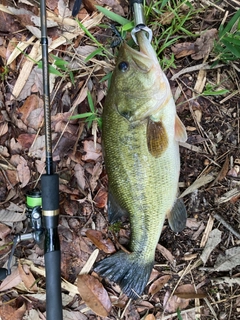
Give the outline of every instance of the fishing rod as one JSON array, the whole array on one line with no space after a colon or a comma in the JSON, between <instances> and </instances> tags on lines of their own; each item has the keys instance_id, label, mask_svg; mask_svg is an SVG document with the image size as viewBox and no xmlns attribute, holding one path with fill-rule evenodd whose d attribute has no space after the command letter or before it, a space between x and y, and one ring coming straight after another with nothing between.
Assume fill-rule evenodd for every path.
<instances>
[{"instance_id":1,"label":"fishing rod","mask_svg":"<svg viewBox=\"0 0 240 320\"><path fill-rule=\"evenodd\" d=\"M6 268L0 268L0 280L4 279L11 274L11 264L14 252L17 245L20 241L33 239L41 247L44 243L44 255L46 275L46 310L47 320L63 320L62 306L61 285L61 261L60 244L58 232L59 212L59 177L54 171L52 149L51 126L50 101L49 76L48 65L48 45L46 15L46 0L40 0L41 34L42 56L43 90L44 112L45 138L46 162L46 174L41 175L41 193L38 189L28 193L26 197L26 214L32 231L28 233L15 235L12 248Z\"/></svg>"},{"instance_id":2,"label":"fishing rod","mask_svg":"<svg viewBox=\"0 0 240 320\"><path fill-rule=\"evenodd\" d=\"M41 33L43 80L44 119L45 129L46 168L46 174L43 174L41 178L42 202L42 208L43 226L45 231L44 250L44 255L46 275L46 306L47 320L63 320L62 307L61 284L61 259L60 244L58 232L59 212L59 176L54 173L52 149L51 124L50 103L49 75L48 64L48 46L46 14L46 0L40 0Z\"/></svg>"}]
</instances>

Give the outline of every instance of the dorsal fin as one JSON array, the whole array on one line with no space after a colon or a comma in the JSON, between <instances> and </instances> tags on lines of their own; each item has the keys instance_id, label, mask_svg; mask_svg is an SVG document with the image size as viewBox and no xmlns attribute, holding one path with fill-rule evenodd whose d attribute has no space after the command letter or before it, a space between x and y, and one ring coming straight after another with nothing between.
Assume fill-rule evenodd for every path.
<instances>
[{"instance_id":1,"label":"dorsal fin","mask_svg":"<svg viewBox=\"0 0 240 320\"><path fill-rule=\"evenodd\" d=\"M168 145L168 138L166 130L162 122L161 121L155 122L150 119L148 119L147 130L147 141L148 149L151 155L157 158L161 156L161 155L166 149Z\"/></svg>"}]
</instances>

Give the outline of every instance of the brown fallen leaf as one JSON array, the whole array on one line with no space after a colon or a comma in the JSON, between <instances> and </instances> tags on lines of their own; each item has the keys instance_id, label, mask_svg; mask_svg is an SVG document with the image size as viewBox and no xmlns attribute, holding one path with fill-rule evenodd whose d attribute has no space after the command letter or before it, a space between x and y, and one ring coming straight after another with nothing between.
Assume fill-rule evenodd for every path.
<instances>
[{"instance_id":1,"label":"brown fallen leaf","mask_svg":"<svg viewBox=\"0 0 240 320\"><path fill-rule=\"evenodd\" d=\"M10 289L17 286L18 284L22 282L21 276L20 276L18 268L15 269L11 271L13 272L3 280L0 286L0 292Z\"/></svg>"},{"instance_id":2,"label":"brown fallen leaf","mask_svg":"<svg viewBox=\"0 0 240 320\"><path fill-rule=\"evenodd\" d=\"M218 30L214 28L206 31L201 34L200 38L197 39L194 44L195 49L195 53L191 55L191 58L195 60L199 60L204 58L204 57L208 56L212 49L214 45L214 41L217 35Z\"/></svg>"},{"instance_id":3,"label":"brown fallen leaf","mask_svg":"<svg viewBox=\"0 0 240 320\"><path fill-rule=\"evenodd\" d=\"M37 291L38 289L36 282L35 284L35 279L31 272L29 267L26 265L22 266L20 263L18 266L20 276L26 288L31 291Z\"/></svg>"},{"instance_id":4,"label":"brown fallen leaf","mask_svg":"<svg viewBox=\"0 0 240 320\"><path fill-rule=\"evenodd\" d=\"M159 250L162 255L172 264L174 264L175 260L174 256L172 255L170 251L161 245L159 244L157 244L157 250Z\"/></svg>"},{"instance_id":5,"label":"brown fallen leaf","mask_svg":"<svg viewBox=\"0 0 240 320\"><path fill-rule=\"evenodd\" d=\"M100 281L94 277L88 274L83 274L78 276L77 283L78 290L80 295L88 307L92 309L92 311L96 313L98 315L106 318L111 310L111 302L107 293Z\"/></svg>"},{"instance_id":6,"label":"brown fallen leaf","mask_svg":"<svg viewBox=\"0 0 240 320\"><path fill-rule=\"evenodd\" d=\"M25 149L29 149L31 146L34 140L36 135L35 134L23 133L18 136L17 141L20 143L24 150Z\"/></svg>"},{"instance_id":7,"label":"brown fallen leaf","mask_svg":"<svg viewBox=\"0 0 240 320\"><path fill-rule=\"evenodd\" d=\"M154 308L154 307L150 302L146 301L140 301L142 302L138 303L136 307L137 307L137 311L140 313L145 312L149 310Z\"/></svg>"},{"instance_id":8,"label":"brown fallen leaf","mask_svg":"<svg viewBox=\"0 0 240 320\"><path fill-rule=\"evenodd\" d=\"M180 298L175 295L171 296L171 292L170 291L166 291L166 294L165 294L163 303L164 311L169 313L173 313L177 311L177 309L183 310L184 309L189 305L189 299L184 299Z\"/></svg>"},{"instance_id":9,"label":"brown fallen leaf","mask_svg":"<svg viewBox=\"0 0 240 320\"><path fill-rule=\"evenodd\" d=\"M214 41L216 37L217 33L217 29L211 29L202 33L201 35L194 43L190 42L179 43L175 44L171 47L171 49L174 54L176 58L181 58L186 56L191 55L191 59L198 60L202 59L210 53L214 45Z\"/></svg>"},{"instance_id":10,"label":"brown fallen leaf","mask_svg":"<svg viewBox=\"0 0 240 320\"><path fill-rule=\"evenodd\" d=\"M152 283L149 289L149 294L153 295L162 289L166 283L170 280L171 276L169 275L165 275L161 277Z\"/></svg>"},{"instance_id":11,"label":"brown fallen leaf","mask_svg":"<svg viewBox=\"0 0 240 320\"><path fill-rule=\"evenodd\" d=\"M197 292L192 284L185 284L180 286L175 290L174 295L175 295L182 299L189 299L204 298L208 295L201 290L199 288Z\"/></svg>"},{"instance_id":12,"label":"brown fallen leaf","mask_svg":"<svg viewBox=\"0 0 240 320\"><path fill-rule=\"evenodd\" d=\"M226 176L228 172L229 168L229 159L228 155L227 155L224 163L214 182L222 181Z\"/></svg>"},{"instance_id":13,"label":"brown fallen leaf","mask_svg":"<svg viewBox=\"0 0 240 320\"><path fill-rule=\"evenodd\" d=\"M110 238L105 239L103 233L99 231L90 229L86 231L86 235L99 249L104 251L106 253L112 253L116 252L116 250L113 243Z\"/></svg>"},{"instance_id":14,"label":"brown fallen leaf","mask_svg":"<svg viewBox=\"0 0 240 320\"><path fill-rule=\"evenodd\" d=\"M74 176L76 177L78 186L79 186L81 190L84 190L86 185L85 175L84 173L84 169L82 165L78 163L77 163L74 168Z\"/></svg>"},{"instance_id":15,"label":"brown fallen leaf","mask_svg":"<svg viewBox=\"0 0 240 320\"><path fill-rule=\"evenodd\" d=\"M7 226L4 224L0 223L0 238L3 239L9 234L11 233L11 229Z\"/></svg>"},{"instance_id":16,"label":"brown fallen leaf","mask_svg":"<svg viewBox=\"0 0 240 320\"><path fill-rule=\"evenodd\" d=\"M99 162L97 162L94 166L93 170L92 171L92 175L90 181L90 185L92 192L94 191L97 185L97 183L102 172L103 167L101 163Z\"/></svg>"},{"instance_id":17,"label":"brown fallen leaf","mask_svg":"<svg viewBox=\"0 0 240 320\"><path fill-rule=\"evenodd\" d=\"M1 305L0 312L0 318L3 320L22 320L24 314L26 310L26 305L24 304L19 308L17 309L14 302L10 304L8 303L6 304Z\"/></svg>"},{"instance_id":18,"label":"brown fallen leaf","mask_svg":"<svg viewBox=\"0 0 240 320\"><path fill-rule=\"evenodd\" d=\"M145 319L146 320L155 320L156 319L154 315L152 314L148 314Z\"/></svg>"},{"instance_id":19,"label":"brown fallen leaf","mask_svg":"<svg viewBox=\"0 0 240 320\"><path fill-rule=\"evenodd\" d=\"M6 122L1 122L0 125L0 136L2 136L6 133L8 132L8 123Z\"/></svg>"},{"instance_id":20,"label":"brown fallen leaf","mask_svg":"<svg viewBox=\"0 0 240 320\"><path fill-rule=\"evenodd\" d=\"M43 102L37 95L33 94L26 99L24 103L18 110L18 115L25 124L29 126L30 124L34 124L34 119L37 120L38 125L37 129L38 128L43 119ZM42 111L42 117L40 118L40 114L38 114L39 118L39 119L36 119L36 115L31 115L32 112L37 109L40 109L38 110Z\"/></svg>"},{"instance_id":21,"label":"brown fallen leaf","mask_svg":"<svg viewBox=\"0 0 240 320\"><path fill-rule=\"evenodd\" d=\"M85 161L89 161L93 160L96 161L102 154L102 150L101 145L97 143L95 149L94 142L95 141L89 140L85 140L84 142L83 140L84 150L86 153L86 154L82 156L82 160Z\"/></svg>"},{"instance_id":22,"label":"brown fallen leaf","mask_svg":"<svg viewBox=\"0 0 240 320\"><path fill-rule=\"evenodd\" d=\"M31 176L30 170L27 164L27 161L21 156L17 155L13 155L11 158L10 162L16 166L19 182L21 182L21 188L23 188L27 185L30 180Z\"/></svg>"},{"instance_id":23,"label":"brown fallen leaf","mask_svg":"<svg viewBox=\"0 0 240 320\"><path fill-rule=\"evenodd\" d=\"M173 20L175 15L174 12L168 11L164 12L164 13L160 15L160 21L159 19L160 24L165 25L170 25L172 21Z\"/></svg>"},{"instance_id":24,"label":"brown fallen leaf","mask_svg":"<svg viewBox=\"0 0 240 320\"><path fill-rule=\"evenodd\" d=\"M96 206L96 207L100 208L104 208L106 206L107 202L108 195L107 190L103 187L101 187L98 191L93 200Z\"/></svg>"},{"instance_id":25,"label":"brown fallen leaf","mask_svg":"<svg viewBox=\"0 0 240 320\"><path fill-rule=\"evenodd\" d=\"M194 43L189 42L185 42L183 43L177 43L171 46L171 49L177 59L180 58L190 55L194 53L195 53Z\"/></svg>"}]
</instances>

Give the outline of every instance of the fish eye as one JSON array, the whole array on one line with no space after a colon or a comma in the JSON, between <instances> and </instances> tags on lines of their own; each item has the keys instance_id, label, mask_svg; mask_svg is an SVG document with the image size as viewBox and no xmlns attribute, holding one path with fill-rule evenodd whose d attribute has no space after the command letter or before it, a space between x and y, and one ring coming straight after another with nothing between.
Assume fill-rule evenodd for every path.
<instances>
[{"instance_id":1,"label":"fish eye","mask_svg":"<svg viewBox=\"0 0 240 320\"><path fill-rule=\"evenodd\" d=\"M128 62L123 61L118 64L118 68L121 72L125 72L128 71L129 67L129 66Z\"/></svg>"}]
</instances>

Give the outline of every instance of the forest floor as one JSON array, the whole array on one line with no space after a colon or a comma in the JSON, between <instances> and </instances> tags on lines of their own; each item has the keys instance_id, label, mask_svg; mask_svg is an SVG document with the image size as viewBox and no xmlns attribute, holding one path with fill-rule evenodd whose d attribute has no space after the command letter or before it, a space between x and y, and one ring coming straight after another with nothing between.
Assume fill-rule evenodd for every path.
<instances>
[{"instance_id":1,"label":"forest floor","mask_svg":"<svg viewBox=\"0 0 240 320\"><path fill-rule=\"evenodd\" d=\"M95 8L95 4L107 7L120 16L131 19L128 3L123 0L84 0L78 18L85 27L85 31L71 15L73 1L47 0L48 34L50 41L50 79L53 155L60 181L60 217L59 232L62 256L61 263L64 319L147 319L182 319L221 320L240 319L240 204L240 154L239 150L240 136L240 87L240 23L239 16L240 2L236 0L198 0L155 1L146 4L147 21L153 32L153 44L159 56L160 63L169 80L179 115L187 130L188 140L180 145L181 165L179 188L187 209L188 216L186 229L175 235L165 223L156 251L155 264L150 280L142 297L136 301L128 300L117 285L99 277L92 270L93 264L127 244L130 236L129 224L109 225L107 215L107 194L108 182L102 154L100 120L107 89L107 77L113 69L118 47L112 48L111 43L118 44L117 32L111 28L110 20ZM15 234L28 232L28 222L26 218L26 194L40 187L40 179L45 167L45 154L42 70L38 63L41 59L39 12L38 1L0 0L0 7L0 193L0 265L6 267ZM45 319L45 279L43 250L32 240L20 242L15 250L12 265L12 273L0 284L0 318L4 320L21 319ZM70 119L71 115L89 113L85 118ZM237 20L231 24L231 18L238 16Z\"/></svg>"}]
</instances>

